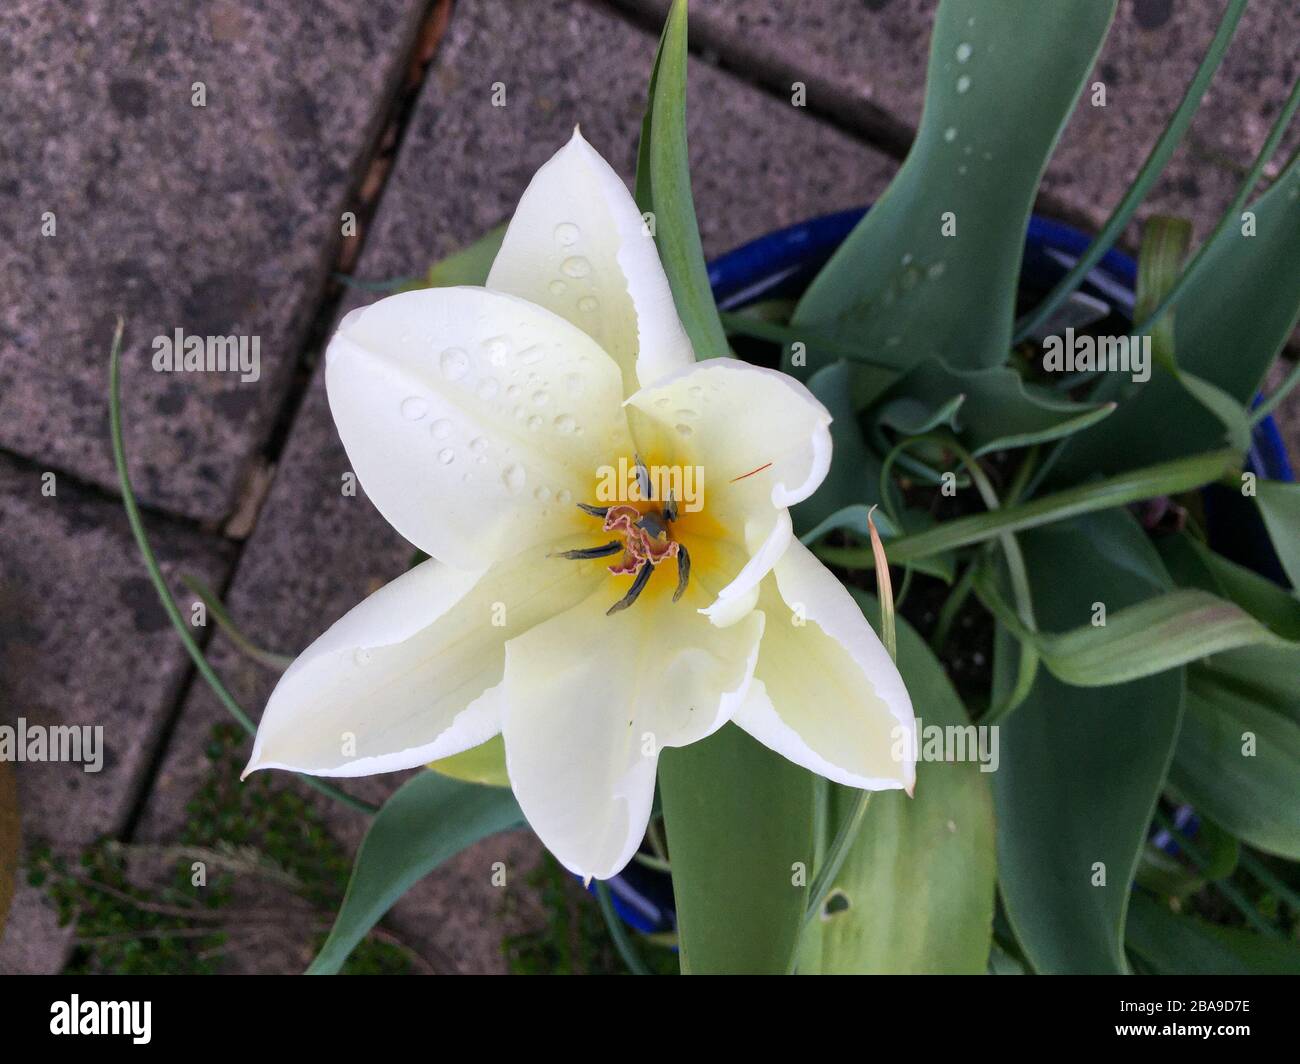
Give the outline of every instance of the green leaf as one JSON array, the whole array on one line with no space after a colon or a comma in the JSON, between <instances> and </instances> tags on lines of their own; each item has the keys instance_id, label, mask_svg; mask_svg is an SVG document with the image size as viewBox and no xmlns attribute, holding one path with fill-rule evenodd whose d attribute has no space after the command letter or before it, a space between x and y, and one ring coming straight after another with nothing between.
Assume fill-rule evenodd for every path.
<instances>
[{"instance_id":1,"label":"green leaf","mask_svg":"<svg viewBox=\"0 0 1300 1064\"><path fill-rule=\"evenodd\" d=\"M697 359L725 356L730 352L710 287L691 193L686 124L687 48L687 5L685 0L674 0L661 38L652 73L638 156L635 196L642 211L653 213L655 240L680 319L694 347Z\"/></svg>"},{"instance_id":2,"label":"green leaf","mask_svg":"<svg viewBox=\"0 0 1300 1064\"><path fill-rule=\"evenodd\" d=\"M507 227L502 223L468 246L435 263L429 268L424 284L411 287L446 287L466 285L481 286L485 284L492 265L500 249Z\"/></svg>"},{"instance_id":3,"label":"green leaf","mask_svg":"<svg viewBox=\"0 0 1300 1064\"><path fill-rule=\"evenodd\" d=\"M887 393L887 399L893 402L909 397L934 406L954 397L965 397L956 418L961 441L977 456L995 451L1026 446L1059 438L1089 427L1111 413L1115 404L1082 404L1063 399L1048 390L1025 382L1013 369L1002 367L968 370L955 369L938 359L927 359L902 377Z\"/></svg>"},{"instance_id":4,"label":"green leaf","mask_svg":"<svg viewBox=\"0 0 1300 1064\"><path fill-rule=\"evenodd\" d=\"M1132 882L1177 736L1182 704L1183 673L1177 669L1102 690L1067 686L1041 669L1029 696L1001 726L1001 765L993 780L998 829L999 884L1007 914L1027 957L1039 973L1125 972L1124 923ZM1143 531L1125 511L1117 510L1051 526L1020 537L1040 623L1065 629L1088 619L1097 600L1115 612L1164 591L1170 582ZM994 670L1003 672L1015 658L1016 644L999 639Z\"/></svg>"},{"instance_id":5,"label":"green leaf","mask_svg":"<svg viewBox=\"0 0 1300 1064\"><path fill-rule=\"evenodd\" d=\"M1300 641L1300 601L1266 578L1214 552L1206 545L1184 531L1176 535L1162 537L1157 544L1164 562L1175 582L1181 586L1199 588L1228 598L1285 640Z\"/></svg>"},{"instance_id":6,"label":"green leaf","mask_svg":"<svg viewBox=\"0 0 1300 1064\"><path fill-rule=\"evenodd\" d=\"M1046 323L1055 310L1082 281L1122 234L1129 221L1168 163L1189 126L1215 73L1224 57L1246 7L1247 0L1229 0L1217 30L1180 103L1136 176L1098 235L1080 259L1034 310L1017 324L1016 344L1020 342Z\"/></svg>"},{"instance_id":7,"label":"green leaf","mask_svg":"<svg viewBox=\"0 0 1300 1064\"><path fill-rule=\"evenodd\" d=\"M784 974L789 968L807 903L807 876L796 876L796 866L813 867L814 776L758 743L731 723L709 738L686 747L665 749L660 759L659 776L678 919L683 974Z\"/></svg>"},{"instance_id":8,"label":"green leaf","mask_svg":"<svg viewBox=\"0 0 1300 1064\"><path fill-rule=\"evenodd\" d=\"M1263 480L1257 483L1256 503L1283 568L1293 588L1300 592L1300 484Z\"/></svg>"},{"instance_id":9,"label":"green leaf","mask_svg":"<svg viewBox=\"0 0 1300 1064\"><path fill-rule=\"evenodd\" d=\"M822 270L798 305L793 322L831 327L863 348L869 357L898 347L912 364L937 355L955 367L985 367L1003 364L1009 352L1025 232L1043 168L1093 65L1114 13L1115 0L1001 0L996 5L973 0L943 0L936 16L927 77L926 104L912 151L887 191ZM955 225L955 235L944 235L947 216Z\"/></svg>"},{"instance_id":10,"label":"green leaf","mask_svg":"<svg viewBox=\"0 0 1300 1064\"><path fill-rule=\"evenodd\" d=\"M1266 692L1242 683L1216 661L1190 670L1186 709L1170 779L1191 804L1257 849L1300 861L1300 724L1270 706ZM1300 672L1300 654L1291 654L1289 662L1277 661L1293 685ZM1255 668L1268 667L1256 657Z\"/></svg>"},{"instance_id":11,"label":"green leaf","mask_svg":"<svg viewBox=\"0 0 1300 1064\"><path fill-rule=\"evenodd\" d=\"M1198 589L1182 589L1162 594L1121 610L1106 613L1104 625L1083 624L1061 634L1026 631L997 591L982 577L977 577L977 590L996 613L1000 622L1037 649L1046 667L1061 681L1079 687L1109 686L1160 673L1212 655L1247 646L1291 647L1300 651L1300 646L1282 639L1234 603Z\"/></svg>"},{"instance_id":12,"label":"green leaf","mask_svg":"<svg viewBox=\"0 0 1300 1064\"><path fill-rule=\"evenodd\" d=\"M1178 302L1174 325L1175 345L1180 370L1213 387L1243 408L1251 403L1273 361L1300 318L1300 214L1300 156L1252 206L1256 236L1243 235L1243 221L1235 218L1213 240ZM1129 468L1135 463L1169 459L1204 449L1207 442L1221 438L1220 420L1225 410L1212 413L1202 404L1209 391L1194 399L1171 375L1158 373L1135 390L1105 422L1071 439L1053 474L1060 483L1079 479L1098 471L1109 472Z\"/></svg>"},{"instance_id":13,"label":"green leaf","mask_svg":"<svg viewBox=\"0 0 1300 1064\"><path fill-rule=\"evenodd\" d=\"M813 918L805 935L820 939L821 971L828 973L982 973L987 966L991 944L995 878L993 809L988 775L973 761L926 760L919 763L914 799L896 791L874 793L859 833L834 884L832 914ZM897 624L898 665L922 725L969 729L969 720L939 661L910 626L900 619ZM855 790L832 785L832 823L851 805ZM855 591L864 615L878 628L875 600Z\"/></svg>"},{"instance_id":14,"label":"green leaf","mask_svg":"<svg viewBox=\"0 0 1300 1064\"><path fill-rule=\"evenodd\" d=\"M504 741L499 733L485 742L461 753L429 763L428 768L443 775L466 782L508 788L510 784L506 769Z\"/></svg>"},{"instance_id":15,"label":"green leaf","mask_svg":"<svg viewBox=\"0 0 1300 1064\"><path fill-rule=\"evenodd\" d=\"M1217 480L1240 464L1240 455L1230 448L1145 467L1018 504L941 523L928 530L903 536L886 544L892 564L910 564L921 558L992 539L1004 534L1043 526L1073 517L1152 498L1189 491ZM814 552L828 563L851 569L872 567L870 549L819 547Z\"/></svg>"},{"instance_id":16,"label":"green leaf","mask_svg":"<svg viewBox=\"0 0 1300 1064\"><path fill-rule=\"evenodd\" d=\"M1165 906L1140 893L1134 896L1131 906L1127 940L1130 948L1160 974L1179 974L1200 975L1300 974L1300 948L1294 943L1268 938L1251 931L1214 925L1192 917L1176 915Z\"/></svg>"},{"instance_id":17,"label":"green leaf","mask_svg":"<svg viewBox=\"0 0 1300 1064\"><path fill-rule=\"evenodd\" d=\"M433 772L420 772L396 791L376 814L359 850L347 891L331 932L306 974L336 974L354 948L412 884L480 839L523 823L523 816L510 790L464 783Z\"/></svg>"}]
</instances>

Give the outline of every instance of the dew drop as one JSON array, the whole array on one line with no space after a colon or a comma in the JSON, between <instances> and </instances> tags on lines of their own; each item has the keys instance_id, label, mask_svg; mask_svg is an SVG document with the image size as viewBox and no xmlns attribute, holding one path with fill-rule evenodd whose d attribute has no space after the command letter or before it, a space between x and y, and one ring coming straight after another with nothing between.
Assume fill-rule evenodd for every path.
<instances>
[{"instance_id":1,"label":"dew drop","mask_svg":"<svg viewBox=\"0 0 1300 1064\"><path fill-rule=\"evenodd\" d=\"M448 465L452 463L455 457L455 451L451 448L444 448L438 452L438 459L441 464Z\"/></svg>"},{"instance_id":2,"label":"dew drop","mask_svg":"<svg viewBox=\"0 0 1300 1064\"><path fill-rule=\"evenodd\" d=\"M957 135L957 129L954 127L948 127L944 133L944 140L950 143L956 139Z\"/></svg>"},{"instance_id":3,"label":"dew drop","mask_svg":"<svg viewBox=\"0 0 1300 1064\"><path fill-rule=\"evenodd\" d=\"M581 396L585 389L585 383L581 375L574 373L566 376L565 381L565 387L569 396L575 398Z\"/></svg>"},{"instance_id":4,"label":"dew drop","mask_svg":"<svg viewBox=\"0 0 1300 1064\"><path fill-rule=\"evenodd\" d=\"M522 363L526 365L534 365L541 361L545 356L545 351L542 345L532 345L519 353L519 358Z\"/></svg>"},{"instance_id":5,"label":"dew drop","mask_svg":"<svg viewBox=\"0 0 1300 1064\"><path fill-rule=\"evenodd\" d=\"M534 491L534 497L537 501L542 502L548 501L551 495L550 489L544 486L539 486Z\"/></svg>"},{"instance_id":6,"label":"dew drop","mask_svg":"<svg viewBox=\"0 0 1300 1064\"><path fill-rule=\"evenodd\" d=\"M373 659L373 654L371 650L367 648L357 648L354 652L354 660L357 665L364 666L370 664Z\"/></svg>"},{"instance_id":7,"label":"dew drop","mask_svg":"<svg viewBox=\"0 0 1300 1064\"><path fill-rule=\"evenodd\" d=\"M704 394L704 388L698 385L693 385L689 390L691 395L697 398L702 398Z\"/></svg>"},{"instance_id":8,"label":"dew drop","mask_svg":"<svg viewBox=\"0 0 1300 1064\"><path fill-rule=\"evenodd\" d=\"M527 427L532 430L537 430L541 428L543 423L543 418L539 415L533 415L527 419Z\"/></svg>"},{"instance_id":9,"label":"dew drop","mask_svg":"<svg viewBox=\"0 0 1300 1064\"><path fill-rule=\"evenodd\" d=\"M680 423L675 425L676 432L683 438L688 438L693 435L693 430L691 426Z\"/></svg>"},{"instance_id":10,"label":"dew drop","mask_svg":"<svg viewBox=\"0 0 1300 1064\"><path fill-rule=\"evenodd\" d=\"M451 434L453 427L451 422L446 419L439 419L434 421L431 427L431 431L434 437L438 439L445 439Z\"/></svg>"},{"instance_id":11,"label":"dew drop","mask_svg":"<svg viewBox=\"0 0 1300 1064\"><path fill-rule=\"evenodd\" d=\"M675 411L675 417L686 420L691 420L698 419L699 415L697 411L689 408L683 408Z\"/></svg>"},{"instance_id":12,"label":"dew drop","mask_svg":"<svg viewBox=\"0 0 1300 1064\"><path fill-rule=\"evenodd\" d=\"M960 94L964 94L969 90L971 83L971 78L967 75L961 75L956 82L956 91Z\"/></svg>"},{"instance_id":13,"label":"dew drop","mask_svg":"<svg viewBox=\"0 0 1300 1064\"><path fill-rule=\"evenodd\" d=\"M477 437L469 443L471 452L478 454L483 454L486 450L488 445L486 440L482 437Z\"/></svg>"},{"instance_id":14,"label":"dew drop","mask_svg":"<svg viewBox=\"0 0 1300 1064\"><path fill-rule=\"evenodd\" d=\"M563 414L555 418L553 423L556 430L565 435L572 434L577 426L575 420L571 415Z\"/></svg>"},{"instance_id":15,"label":"dew drop","mask_svg":"<svg viewBox=\"0 0 1300 1064\"><path fill-rule=\"evenodd\" d=\"M462 476L462 481L467 483L471 482L473 478L473 474L469 472L465 472Z\"/></svg>"},{"instance_id":16,"label":"dew drop","mask_svg":"<svg viewBox=\"0 0 1300 1064\"><path fill-rule=\"evenodd\" d=\"M507 396L511 398L518 398L521 393L521 389L518 385L512 384L507 387L506 392Z\"/></svg>"},{"instance_id":17,"label":"dew drop","mask_svg":"<svg viewBox=\"0 0 1300 1064\"><path fill-rule=\"evenodd\" d=\"M973 51L972 47L969 43L963 42L956 48L956 57L959 63L966 63L970 58Z\"/></svg>"},{"instance_id":18,"label":"dew drop","mask_svg":"<svg viewBox=\"0 0 1300 1064\"><path fill-rule=\"evenodd\" d=\"M579 299L578 304L579 309L585 312L593 312L598 308L599 304L595 296L588 295Z\"/></svg>"},{"instance_id":19,"label":"dew drop","mask_svg":"<svg viewBox=\"0 0 1300 1064\"><path fill-rule=\"evenodd\" d=\"M509 350L509 339L502 336L489 339L484 345L492 365L499 367L505 364Z\"/></svg>"},{"instance_id":20,"label":"dew drop","mask_svg":"<svg viewBox=\"0 0 1300 1064\"><path fill-rule=\"evenodd\" d=\"M901 264L905 267L910 265L913 260L913 256L910 252L904 254L901 259Z\"/></svg>"},{"instance_id":21,"label":"dew drop","mask_svg":"<svg viewBox=\"0 0 1300 1064\"><path fill-rule=\"evenodd\" d=\"M548 286L550 292L554 295L561 295L565 292L567 287L564 281L557 279L551 281Z\"/></svg>"},{"instance_id":22,"label":"dew drop","mask_svg":"<svg viewBox=\"0 0 1300 1064\"><path fill-rule=\"evenodd\" d=\"M525 485L526 475L524 468L516 463L507 467L502 474L502 481L510 491L517 492Z\"/></svg>"},{"instance_id":23,"label":"dew drop","mask_svg":"<svg viewBox=\"0 0 1300 1064\"><path fill-rule=\"evenodd\" d=\"M561 265L561 272L572 278L579 278L589 275L591 268L590 262L584 256L571 256L563 261Z\"/></svg>"},{"instance_id":24,"label":"dew drop","mask_svg":"<svg viewBox=\"0 0 1300 1064\"><path fill-rule=\"evenodd\" d=\"M467 353L462 348L448 348L442 352L440 359L440 365L443 375L450 381L457 381L465 375L470 365Z\"/></svg>"},{"instance_id":25,"label":"dew drop","mask_svg":"<svg viewBox=\"0 0 1300 1064\"><path fill-rule=\"evenodd\" d=\"M477 394L480 399L485 400L491 400L499 393L500 387L499 382L494 378L489 377L481 380L477 388Z\"/></svg>"},{"instance_id":26,"label":"dew drop","mask_svg":"<svg viewBox=\"0 0 1300 1064\"><path fill-rule=\"evenodd\" d=\"M428 401L418 396L412 396L404 399L401 404L400 409L403 417L411 421L419 421L427 414L429 407Z\"/></svg>"},{"instance_id":27,"label":"dew drop","mask_svg":"<svg viewBox=\"0 0 1300 1064\"><path fill-rule=\"evenodd\" d=\"M539 406L544 405L549 401L549 394L544 390L539 390L532 394L532 401L534 404Z\"/></svg>"},{"instance_id":28,"label":"dew drop","mask_svg":"<svg viewBox=\"0 0 1300 1064\"><path fill-rule=\"evenodd\" d=\"M569 222L561 222L555 226L554 236L558 244L564 247L570 247L576 244L581 236L581 230L576 224Z\"/></svg>"},{"instance_id":29,"label":"dew drop","mask_svg":"<svg viewBox=\"0 0 1300 1064\"><path fill-rule=\"evenodd\" d=\"M944 262L935 262L928 267L926 272L929 279L936 280L943 276L946 266Z\"/></svg>"}]
</instances>

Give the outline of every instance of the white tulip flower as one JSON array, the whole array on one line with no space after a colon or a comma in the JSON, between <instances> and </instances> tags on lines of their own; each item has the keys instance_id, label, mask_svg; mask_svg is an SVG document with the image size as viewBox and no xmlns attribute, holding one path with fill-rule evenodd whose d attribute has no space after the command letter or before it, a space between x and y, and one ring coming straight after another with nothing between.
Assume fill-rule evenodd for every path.
<instances>
[{"instance_id":1,"label":"white tulip flower","mask_svg":"<svg viewBox=\"0 0 1300 1064\"><path fill-rule=\"evenodd\" d=\"M398 532L432 557L367 598L320 636L284 673L263 714L248 771L278 767L319 776L353 776L408 769L461 752L503 733L510 784L532 829L566 867L584 877L609 878L625 866L642 840L651 810L659 750L697 742L731 721L770 748L827 779L863 789L913 788L915 743L912 706L899 673L848 591L793 535L788 507L813 494L831 463L830 414L801 384L783 374L722 357L697 364L647 226L620 178L577 132L531 180L484 286L431 289L395 295L347 314L327 350L326 380L330 406L354 470L373 503Z\"/></svg>"}]
</instances>

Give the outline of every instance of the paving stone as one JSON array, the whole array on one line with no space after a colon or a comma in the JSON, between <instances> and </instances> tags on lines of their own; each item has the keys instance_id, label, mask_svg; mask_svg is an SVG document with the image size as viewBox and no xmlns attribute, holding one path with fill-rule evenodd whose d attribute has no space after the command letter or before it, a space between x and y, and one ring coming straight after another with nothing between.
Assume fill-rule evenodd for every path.
<instances>
[{"instance_id":1,"label":"paving stone","mask_svg":"<svg viewBox=\"0 0 1300 1064\"><path fill-rule=\"evenodd\" d=\"M366 278L413 274L508 217L535 169L567 140L575 124L630 179L655 38L602 10L574 3L516 4L462 2L458 4L413 114L356 272ZM412 552L364 498L341 495L341 476L350 468L329 414L321 375L318 371L294 423L272 489L239 566L229 598L230 608L254 639L279 651L298 651L367 593L401 573ZM693 63L689 133L706 249L713 254L780 225L859 202L883 189L894 163L828 126L703 63ZM500 971L500 938L541 918L523 883L540 850L531 834L516 833L482 842L420 885L401 901L388 921L405 939L470 971ZM174 838L183 821L183 806L206 772L203 743L221 712L206 690L195 690L185 706L140 828L140 839L159 842ZM270 691L274 677L236 657L223 637L216 638L213 659L239 699L257 714ZM503 891L490 886L491 864L506 861L517 911L502 919ZM337 808L327 810L331 826L349 846L358 842L362 819ZM394 776L347 781L348 788L378 802L393 789ZM492 84L505 82L507 106L492 108Z\"/></svg>"},{"instance_id":2,"label":"paving stone","mask_svg":"<svg viewBox=\"0 0 1300 1064\"><path fill-rule=\"evenodd\" d=\"M80 764L19 762L15 766L25 846L44 840L57 848L82 847L100 836L120 834L152 762L162 729L172 713L189 665L148 580L119 504L58 478L54 497L43 496L41 471L0 455L0 649L0 675L4 676L0 723L17 728L20 717L30 726L102 726L102 768L89 772ZM37 895L24 882L0 944L0 972L55 971L61 965L67 939ZM219 586L234 556L229 544L175 522L150 519L150 535L171 583L182 571Z\"/></svg>"},{"instance_id":3,"label":"paving stone","mask_svg":"<svg viewBox=\"0 0 1300 1064\"><path fill-rule=\"evenodd\" d=\"M306 335L340 231L340 213L426 7L424 0L332 0L292 5L224 0L197 6L185 0L71 0L59 4L12 0L0 12L0 67L6 72L0 112L6 147L0 169L0 273L7 296L0 304L0 447L104 485L115 484L106 441L105 358L117 313L128 318L127 367L136 377L125 407L128 442L138 457L141 497L175 512L214 522L231 512L251 456L267 435ZM244 384L232 373L151 373L151 339L179 328L189 336L256 336L260 343L260 380ZM192 106L195 82L205 85L206 107ZM53 215L54 235L42 235L47 212Z\"/></svg>"},{"instance_id":4,"label":"paving stone","mask_svg":"<svg viewBox=\"0 0 1300 1064\"><path fill-rule=\"evenodd\" d=\"M894 151L904 151L922 111L930 32L938 0L744 0L694 0L691 6L691 44L785 95L795 79L807 84L809 105ZM1064 133L1044 180L1044 208L1092 227L1103 221L1132 179L1178 103L1217 27L1225 3L1174 4L1171 0L1122 0L1092 79L1107 84L1108 105L1094 108L1085 94ZM1294 43L1300 33L1300 8L1277 0L1251 4L1188 137L1141 212L1173 212L1194 218L1199 235L1209 231L1237 187L1237 168L1250 164L1296 75ZM609 0L656 24L663 20L672 0Z\"/></svg>"}]
</instances>

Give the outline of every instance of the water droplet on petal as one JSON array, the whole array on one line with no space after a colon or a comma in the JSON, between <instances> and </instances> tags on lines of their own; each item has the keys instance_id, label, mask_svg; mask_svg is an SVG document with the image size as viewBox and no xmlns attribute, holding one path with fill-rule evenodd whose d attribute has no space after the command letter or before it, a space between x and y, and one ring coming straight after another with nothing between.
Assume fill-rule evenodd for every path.
<instances>
[{"instance_id":1,"label":"water droplet on petal","mask_svg":"<svg viewBox=\"0 0 1300 1064\"><path fill-rule=\"evenodd\" d=\"M525 485L526 475L524 468L516 463L509 466L502 472L502 481L510 491L517 492Z\"/></svg>"},{"instance_id":2,"label":"water droplet on petal","mask_svg":"<svg viewBox=\"0 0 1300 1064\"><path fill-rule=\"evenodd\" d=\"M533 493L536 500L540 502L545 502L550 499L551 494L550 489L544 486L538 486Z\"/></svg>"},{"instance_id":3,"label":"water droplet on petal","mask_svg":"<svg viewBox=\"0 0 1300 1064\"><path fill-rule=\"evenodd\" d=\"M462 348L448 348L442 352L440 359L441 372L448 381L455 381L463 377L469 369L469 359L467 353Z\"/></svg>"},{"instance_id":4,"label":"water droplet on petal","mask_svg":"<svg viewBox=\"0 0 1300 1064\"><path fill-rule=\"evenodd\" d=\"M698 419L699 415L696 410L686 408L676 410L674 416L681 419L690 420Z\"/></svg>"},{"instance_id":5,"label":"water droplet on petal","mask_svg":"<svg viewBox=\"0 0 1300 1064\"><path fill-rule=\"evenodd\" d=\"M561 295L565 292L567 287L564 281L557 279L551 281L548 286L549 291L554 295Z\"/></svg>"},{"instance_id":6,"label":"water droplet on petal","mask_svg":"<svg viewBox=\"0 0 1300 1064\"><path fill-rule=\"evenodd\" d=\"M554 418L554 426L556 430L563 434L572 434L576 426L575 419L570 415L564 414Z\"/></svg>"},{"instance_id":7,"label":"water droplet on petal","mask_svg":"<svg viewBox=\"0 0 1300 1064\"><path fill-rule=\"evenodd\" d=\"M434 437L438 439L445 439L451 434L453 427L451 422L446 419L437 419L431 426L431 431Z\"/></svg>"},{"instance_id":8,"label":"water droplet on petal","mask_svg":"<svg viewBox=\"0 0 1300 1064\"><path fill-rule=\"evenodd\" d=\"M599 304L595 296L588 295L579 299L578 304L579 309L585 312L593 312L598 308Z\"/></svg>"},{"instance_id":9,"label":"water droplet on petal","mask_svg":"<svg viewBox=\"0 0 1300 1064\"><path fill-rule=\"evenodd\" d=\"M555 226L554 236L558 244L565 247L570 247L577 243L581 236L581 230L576 224L569 222L561 222Z\"/></svg>"},{"instance_id":10,"label":"water droplet on petal","mask_svg":"<svg viewBox=\"0 0 1300 1064\"><path fill-rule=\"evenodd\" d=\"M676 431L682 438L688 438L693 435L693 430L691 426L680 423L674 426Z\"/></svg>"},{"instance_id":11,"label":"water droplet on petal","mask_svg":"<svg viewBox=\"0 0 1300 1064\"><path fill-rule=\"evenodd\" d=\"M506 392L507 396L511 398L518 398L521 393L521 389L518 385L512 384L507 387Z\"/></svg>"},{"instance_id":12,"label":"water droplet on petal","mask_svg":"<svg viewBox=\"0 0 1300 1064\"><path fill-rule=\"evenodd\" d=\"M455 457L455 451L451 448L444 448L438 452L438 459L441 464L448 465L452 463Z\"/></svg>"},{"instance_id":13,"label":"water droplet on petal","mask_svg":"<svg viewBox=\"0 0 1300 1064\"><path fill-rule=\"evenodd\" d=\"M527 419L527 427L532 430L537 430L541 428L543 423L543 418L539 415L533 415Z\"/></svg>"},{"instance_id":14,"label":"water droplet on petal","mask_svg":"<svg viewBox=\"0 0 1300 1064\"><path fill-rule=\"evenodd\" d=\"M472 452L476 454L481 454L485 452L488 445L486 440L482 437L477 437L468 444Z\"/></svg>"},{"instance_id":15,"label":"water droplet on petal","mask_svg":"<svg viewBox=\"0 0 1300 1064\"><path fill-rule=\"evenodd\" d=\"M426 415L429 409L429 401L417 396L412 396L404 399L401 404L400 409L403 417L411 421L418 421Z\"/></svg>"},{"instance_id":16,"label":"water droplet on petal","mask_svg":"<svg viewBox=\"0 0 1300 1064\"><path fill-rule=\"evenodd\" d=\"M532 402L536 405L545 405L549 400L549 394L544 390L537 390L532 396Z\"/></svg>"},{"instance_id":17,"label":"water droplet on petal","mask_svg":"<svg viewBox=\"0 0 1300 1064\"><path fill-rule=\"evenodd\" d=\"M364 666L370 664L373 659L373 655L371 650L367 648L357 648L354 652L354 660L357 665Z\"/></svg>"},{"instance_id":18,"label":"water droplet on petal","mask_svg":"<svg viewBox=\"0 0 1300 1064\"><path fill-rule=\"evenodd\" d=\"M541 361L545 356L545 350L542 345L536 344L528 347L519 354L519 358L522 363L526 365L534 365Z\"/></svg>"},{"instance_id":19,"label":"water droplet on petal","mask_svg":"<svg viewBox=\"0 0 1300 1064\"><path fill-rule=\"evenodd\" d=\"M590 263L584 256L571 256L563 261L561 265L561 271L568 276L574 278L580 278L588 275L592 269Z\"/></svg>"},{"instance_id":20,"label":"water droplet on petal","mask_svg":"<svg viewBox=\"0 0 1300 1064\"><path fill-rule=\"evenodd\" d=\"M572 502L573 497L571 492L567 489L561 489L556 496L556 501L563 505L566 505Z\"/></svg>"}]
</instances>

